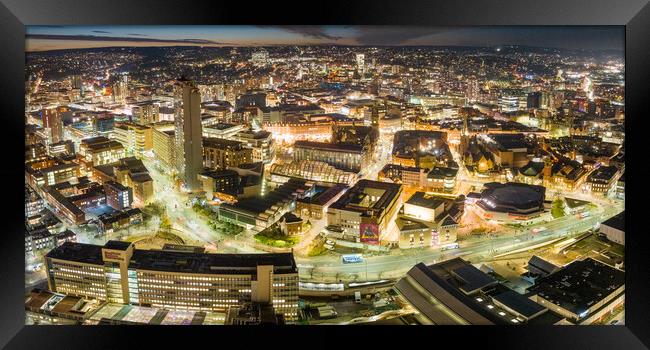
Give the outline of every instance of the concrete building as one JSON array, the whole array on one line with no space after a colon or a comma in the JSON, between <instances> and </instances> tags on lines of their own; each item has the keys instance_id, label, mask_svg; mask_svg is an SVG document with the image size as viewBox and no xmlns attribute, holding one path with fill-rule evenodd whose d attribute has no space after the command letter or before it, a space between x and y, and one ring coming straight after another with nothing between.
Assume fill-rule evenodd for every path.
<instances>
[{"instance_id":1,"label":"concrete building","mask_svg":"<svg viewBox=\"0 0 650 350\"><path fill-rule=\"evenodd\" d=\"M601 223L599 230L601 233L606 235L607 239L618 244L625 245L625 210L615 216Z\"/></svg>"},{"instance_id":2,"label":"concrete building","mask_svg":"<svg viewBox=\"0 0 650 350\"><path fill-rule=\"evenodd\" d=\"M139 158L143 157L145 152L151 151L153 148L152 128L149 126L145 126L132 123L117 123L113 130L113 138L122 144L126 150L127 153L134 155Z\"/></svg>"},{"instance_id":3,"label":"concrete building","mask_svg":"<svg viewBox=\"0 0 650 350\"><path fill-rule=\"evenodd\" d=\"M275 156L276 148L272 133L264 130L254 130L251 129L247 130L243 130L238 132L233 136L233 140L241 142L248 148L252 149L252 162L262 162L266 164L271 163Z\"/></svg>"},{"instance_id":4,"label":"concrete building","mask_svg":"<svg viewBox=\"0 0 650 350\"><path fill-rule=\"evenodd\" d=\"M252 163L252 150L245 147L243 143L237 141L224 139L210 138L203 138L203 166L207 168L224 170L230 167L237 167L241 164Z\"/></svg>"},{"instance_id":5,"label":"concrete building","mask_svg":"<svg viewBox=\"0 0 650 350\"><path fill-rule=\"evenodd\" d=\"M118 162L94 167L92 173L93 179L103 184L107 181L114 181L131 188L133 192L134 205L143 206L151 202L154 191L153 181L142 161L134 157L128 157L119 160Z\"/></svg>"},{"instance_id":6,"label":"concrete building","mask_svg":"<svg viewBox=\"0 0 650 350\"><path fill-rule=\"evenodd\" d=\"M414 316L419 323L430 325L500 325L545 324L549 325L561 323L563 318L549 313L547 308L519 294L500 284L497 280L460 258L454 258L439 263L427 266L422 263L415 265L407 274L395 284L394 289L398 295L398 302L413 308L419 312Z\"/></svg>"},{"instance_id":7,"label":"concrete building","mask_svg":"<svg viewBox=\"0 0 650 350\"><path fill-rule=\"evenodd\" d=\"M610 196L615 194L617 182L622 173L617 166L601 166L589 175L585 184L587 190L594 194L605 196Z\"/></svg>"},{"instance_id":8,"label":"concrete building","mask_svg":"<svg viewBox=\"0 0 650 350\"><path fill-rule=\"evenodd\" d=\"M276 312L283 314L288 321L296 320L298 308L298 269L291 253L266 254L210 254L192 251L172 250L137 250L130 242L109 241L104 246L66 242L45 255L49 291L116 303L181 310L226 312L230 307L236 307L248 302L267 303L273 306Z\"/></svg>"},{"instance_id":9,"label":"concrete building","mask_svg":"<svg viewBox=\"0 0 650 350\"><path fill-rule=\"evenodd\" d=\"M494 219L500 221L523 220L531 220L540 216L544 211L545 190L544 186L530 185L519 183L499 183L493 182L484 184L484 189L480 195L480 199L475 203L474 208L479 216L486 220Z\"/></svg>"},{"instance_id":10,"label":"concrete building","mask_svg":"<svg viewBox=\"0 0 650 350\"><path fill-rule=\"evenodd\" d=\"M294 142L293 157L294 161L298 161L307 160L324 162L338 169L345 171L358 173L369 164L370 158L369 154L364 151L362 146L351 144L338 144L321 142L301 141Z\"/></svg>"},{"instance_id":11,"label":"concrete building","mask_svg":"<svg viewBox=\"0 0 650 350\"><path fill-rule=\"evenodd\" d=\"M265 194L239 200L238 202L233 204L225 203L221 204L218 209L219 220L225 221L257 231L260 231L272 225L278 221L280 217L293 208L297 199L305 197L311 188L304 180L292 179L285 183Z\"/></svg>"},{"instance_id":12,"label":"concrete building","mask_svg":"<svg viewBox=\"0 0 650 350\"><path fill-rule=\"evenodd\" d=\"M114 181L107 181L103 183L104 187L104 191L106 195L106 204L117 210L122 210L126 208L130 207L133 201L133 194L132 189Z\"/></svg>"},{"instance_id":13,"label":"concrete building","mask_svg":"<svg viewBox=\"0 0 650 350\"><path fill-rule=\"evenodd\" d=\"M92 171L92 167L116 162L126 156L126 151L124 147L119 141L111 140L103 136L99 136L81 140L81 144L79 146L79 152L78 156L80 160L81 170L87 173Z\"/></svg>"},{"instance_id":14,"label":"concrete building","mask_svg":"<svg viewBox=\"0 0 650 350\"><path fill-rule=\"evenodd\" d=\"M41 112L42 122L42 126L46 131L48 144L51 143L57 143L63 140L63 122L59 110L56 108L52 108L50 109L43 109Z\"/></svg>"},{"instance_id":15,"label":"concrete building","mask_svg":"<svg viewBox=\"0 0 650 350\"><path fill-rule=\"evenodd\" d=\"M401 206L402 187L398 184L388 183L362 179L346 192L335 202L331 204L327 210L327 223L331 226L339 226L347 233L355 237L357 242L376 244L380 244L380 234L389 234L389 225L394 222L394 217Z\"/></svg>"},{"instance_id":16,"label":"concrete building","mask_svg":"<svg viewBox=\"0 0 650 350\"><path fill-rule=\"evenodd\" d=\"M152 132L153 150L156 159L160 161L165 167L172 169L174 168L175 160L174 154L175 148L175 132L172 130L161 130L154 128Z\"/></svg>"},{"instance_id":17,"label":"concrete building","mask_svg":"<svg viewBox=\"0 0 650 350\"><path fill-rule=\"evenodd\" d=\"M610 314L613 310L622 306L625 298L625 272L599 262L591 258L583 260L577 260L565 266L560 270L536 281L534 285L527 290L527 296L532 300L547 308L554 313L564 317L573 324L587 325L599 322Z\"/></svg>"},{"instance_id":18,"label":"concrete building","mask_svg":"<svg viewBox=\"0 0 650 350\"><path fill-rule=\"evenodd\" d=\"M132 108L132 115L134 120L137 124L144 125L148 125L154 123L160 122L159 110L159 106L152 101L148 101L139 103Z\"/></svg>"},{"instance_id":19,"label":"concrete building","mask_svg":"<svg viewBox=\"0 0 650 350\"><path fill-rule=\"evenodd\" d=\"M26 183L30 185L34 190L44 186L49 186L74 179L80 175L80 166L76 163L63 161L57 158L51 157L47 157L46 159L28 162L25 165L25 169Z\"/></svg>"},{"instance_id":20,"label":"concrete building","mask_svg":"<svg viewBox=\"0 0 650 350\"><path fill-rule=\"evenodd\" d=\"M203 167L202 132L200 102L201 102L198 88L188 79L180 78L175 86L175 106L176 110L175 123L175 157L177 170L189 191L199 189L201 185L197 176L202 171Z\"/></svg>"}]
</instances>

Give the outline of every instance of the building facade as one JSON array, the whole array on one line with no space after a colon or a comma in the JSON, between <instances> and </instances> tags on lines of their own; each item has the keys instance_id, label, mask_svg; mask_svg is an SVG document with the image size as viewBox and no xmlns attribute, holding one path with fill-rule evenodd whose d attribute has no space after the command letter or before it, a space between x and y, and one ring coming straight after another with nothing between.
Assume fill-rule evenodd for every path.
<instances>
[{"instance_id":1,"label":"building facade","mask_svg":"<svg viewBox=\"0 0 650 350\"><path fill-rule=\"evenodd\" d=\"M201 99L198 88L190 80L180 79L175 87L175 106L176 110L175 123L175 143L176 167L184 182L188 189L193 190L200 188L200 183L197 177L202 170L203 166L202 135L201 113L200 106Z\"/></svg>"},{"instance_id":2,"label":"building facade","mask_svg":"<svg viewBox=\"0 0 650 350\"><path fill-rule=\"evenodd\" d=\"M266 254L209 254L200 252L171 250L137 250L130 242L110 241L103 246L74 243L66 243L47 253L46 261L49 290L74 296L104 300L113 303L160 307L176 310L205 311L226 311L230 308L253 302L270 303L277 313L283 313L286 319L292 321L297 319L298 303L298 269L291 253Z\"/></svg>"}]
</instances>

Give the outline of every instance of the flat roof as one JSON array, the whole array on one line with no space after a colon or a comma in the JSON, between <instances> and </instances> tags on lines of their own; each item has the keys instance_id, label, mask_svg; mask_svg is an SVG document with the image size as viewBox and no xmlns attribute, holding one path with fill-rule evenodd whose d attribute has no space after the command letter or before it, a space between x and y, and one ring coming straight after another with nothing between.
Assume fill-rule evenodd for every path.
<instances>
[{"instance_id":1,"label":"flat roof","mask_svg":"<svg viewBox=\"0 0 650 350\"><path fill-rule=\"evenodd\" d=\"M604 181L608 181L613 177L615 176L619 169L615 166L601 166L590 174L589 176L589 180L591 181L595 180Z\"/></svg>"},{"instance_id":2,"label":"flat roof","mask_svg":"<svg viewBox=\"0 0 650 350\"><path fill-rule=\"evenodd\" d=\"M113 240L109 240L104 246L104 248L109 249L118 250L122 250L124 251L128 249L131 245L131 243L127 242Z\"/></svg>"},{"instance_id":3,"label":"flat roof","mask_svg":"<svg viewBox=\"0 0 650 350\"><path fill-rule=\"evenodd\" d=\"M537 295L557 305L578 315L582 314L595 304L606 298L619 288L625 284L625 273L591 258L575 261L558 271L540 279L527 291L533 295Z\"/></svg>"},{"instance_id":4,"label":"flat roof","mask_svg":"<svg viewBox=\"0 0 650 350\"><path fill-rule=\"evenodd\" d=\"M297 267L292 253L233 254L215 254L161 250L143 250L135 249L128 268L135 269L156 271L210 274L257 274L257 265L274 265L274 273L297 273ZM123 250L131 244L127 242L110 241L104 246L71 242L66 242L60 246L53 249L45 256L49 258L99 265L103 265L102 248L117 249Z\"/></svg>"},{"instance_id":5,"label":"flat roof","mask_svg":"<svg viewBox=\"0 0 650 350\"><path fill-rule=\"evenodd\" d=\"M233 140L218 138L209 138L203 137L202 141L203 147L211 148L224 149L236 148L241 149L243 148L244 144L241 142Z\"/></svg>"},{"instance_id":6,"label":"flat roof","mask_svg":"<svg viewBox=\"0 0 650 350\"><path fill-rule=\"evenodd\" d=\"M339 143L317 142L311 141L299 140L294 142L294 148L305 148L323 150L342 152L349 153L363 153L363 146L348 143L344 144Z\"/></svg>"},{"instance_id":7,"label":"flat roof","mask_svg":"<svg viewBox=\"0 0 650 350\"><path fill-rule=\"evenodd\" d=\"M405 203L426 208L433 209L438 208L439 206L451 201L449 199L433 195L429 195L424 192L417 191Z\"/></svg>"},{"instance_id":8,"label":"flat roof","mask_svg":"<svg viewBox=\"0 0 650 350\"><path fill-rule=\"evenodd\" d=\"M307 181L293 178L263 196L260 195L253 197L242 199L233 204L224 203L219 207L227 210L242 211L248 212L252 215L257 215L264 212L280 201L289 199L293 193L304 187Z\"/></svg>"},{"instance_id":9,"label":"flat roof","mask_svg":"<svg viewBox=\"0 0 650 350\"><path fill-rule=\"evenodd\" d=\"M355 185L339 198L337 201L330 205L331 208L361 212L375 211L379 211L379 216L387 208L390 203L399 193L402 185L398 184L363 179L358 181ZM364 191L367 188L384 190L384 192L378 200L369 208L364 208L354 205L353 201L357 200L362 196L366 195Z\"/></svg>"},{"instance_id":10,"label":"flat roof","mask_svg":"<svg viewBox=\"0 0 650 350\"><path fill-rule=\"evenodd\" d=\"M507 150L527 148L524 134L518 133L495 133L493 134L489 134L488 137L496 142L501 150Z\"/></svg>"},{"instance_id":11,"label":"flat roof","mask_svg":"<svg viewBox=\"0 0 650 350\"><path fill-rule=\"evenodd\" d=\"M497 301L508 308L523 316L527 318L531 318L536 315L546 310L546 308L524 296L514 291L508 290L493 297L493 299Z\"/></svg>"},{"instance_id":12,"label":"flat roof","mask_svg":"<svg viewBox=\"0 0 650 350\"><path fill-rule=\"evenodd\" d=\"M625 211L622 212L612 217L601 223L601 225L603 225L623 231L625 231Z\"/></svg>"},{"instance_id":13,"label":"flat roof","mask_svg":"<svg viewBox=\"0 0 650 350\"><path fill-rule=\"evenodd\" d=\"M496 280L478 269L470 264L466 264L452 270L451 271L452 275L453 275L458 279L464 283L458 288L467 294L470 294L476 291L492 284L496 283Z\"/></svg>"}]
</instances>

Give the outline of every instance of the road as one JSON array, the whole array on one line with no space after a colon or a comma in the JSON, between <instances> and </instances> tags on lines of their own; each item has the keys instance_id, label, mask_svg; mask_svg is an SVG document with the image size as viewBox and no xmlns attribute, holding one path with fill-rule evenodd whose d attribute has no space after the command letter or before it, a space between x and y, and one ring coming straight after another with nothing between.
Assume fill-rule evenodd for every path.
<instances>
[{"instance_id":1,"label":"road","mask_svg":"<svg viewBox=\"0 0 650 350\"><path fill-rule=\"evenodd\" d=\"M496 255L549 241L561 237L573 236L593 228L597 223L601 222L623 210L623 202L589 198L588 200L600 204L599 211L584 219L578 219L574 216L566 216L547 222L541 222L517 229L501 227L497 237L470 237L459 242L459 249L444 252L436 248L425 248L406 250L392 250L390 254L365 257L362 264L343 264L338 256L329 255L312 257L306 257L304 252L315 235L321 232L326 223L326 219L312 221L313 227L296 247L296 260L300 268L301 281L321 282L348 281L367 281L401 277L414 265L421 262L428 264L447 259L461 256L472 262L477 263ZM228 236L209 227L206 220L195 212L188 203L188 195L175 189L168 175L161 172L152 159L144 159L143 161L154 181L155 191L155 199L166 206L173 228L182 231L189 244L202 244L206 246L217 246L220 253L260 253L264 251L255 248L250 232L244 232L236 237ZM382 164L391 156L383 142L380 148ZM145 233L153 227L142 227L131 230L130 234ZM94 241L103 239L82 236L80 241ZM543 232L536 234L532 229L546 227ZM567 194L567 196L582 199L583 195ZM366 177L376 172L373 167L373 172L367 172ZM377 169L381 164L375 164Z\"/></svg>"},{"instance_id":2,"label":"road","mask_svg":"<svg viewBox=\"0 0 650 350\"><path fill-rule=\"evenodd\" d=\"M540 223L521 229L515 234L503 234L495 238L487 238L471 239L461 242L459 249L448 251L443 251L433 248L416 249L396 252L389 255L366 257L363 263L353 264L344 264L339 260L332 261L332 256L324 257L296 258L297 262L301 268L300 273L301 280L316 282L353 281L368 281L381 279L401 277L414 265L420 262L427 264L456 257L462 257L474 263L480 263L483 259L510 251L551 241L561 237L572 237L593 228L596 224L619 213L622 209L621 205L614 205L605 208L601 214L579 220L572 216L566 216L547 223ZM532 229L546 227L546 231L535 234Z\"/></svg>"}]
</instances>

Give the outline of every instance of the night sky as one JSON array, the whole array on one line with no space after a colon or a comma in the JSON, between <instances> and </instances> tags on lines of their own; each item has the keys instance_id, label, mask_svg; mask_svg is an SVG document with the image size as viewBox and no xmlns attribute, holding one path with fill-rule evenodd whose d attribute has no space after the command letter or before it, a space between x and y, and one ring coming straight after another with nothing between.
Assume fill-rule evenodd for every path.
<instances>
[{"instance_id":1,"label":"night sky","mask_svg":"<svg viewBox=\"0 0 650 350\"><path fill-rule=\"evenodd\" d=\"M593 27L426 27L404 26L27 26L27 51L38 51L62 49L119 46L185 46L190 45L213 46L258 46L332 44L337 45L404 46L415 45L438 46L472 46L479 47L512 45L572 49L603 50L624 50L624 27Z\"/></svg>"}]
</instances>

